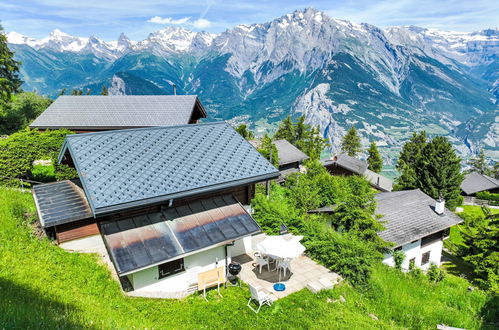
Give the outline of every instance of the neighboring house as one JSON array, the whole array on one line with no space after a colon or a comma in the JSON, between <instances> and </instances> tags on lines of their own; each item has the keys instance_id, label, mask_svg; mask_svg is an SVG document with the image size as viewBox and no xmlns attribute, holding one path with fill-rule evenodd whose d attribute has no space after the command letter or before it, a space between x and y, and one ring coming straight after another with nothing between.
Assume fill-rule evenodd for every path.
<instances>
[{"instance_id":1,"label":"neighboring house","mask_svg":"<svg viewBox=\"0 0 499 330\"><path fill-rule=\"evenodd\" d=\"M75 167L80 179L39 185L32 189L41 224L59 243L90 247L103 241L118 275L136 290L144 292L162 292L165 296L178 297L185 296L198 286L198 274L225 266L232 257L251 251L251 236L261 230L248 211L256 183L277 178L280 172L273 166L230 126L225 123L209 123L205 124L172 126L100 132L66 136L58 161Z\"/></svg>"},{"instance_id":2,"label":"neighboring house","mask_svg":"<svg viewBox=\"0 0 499 330\"><path fill-rule=\"evenodd\" d=\"M281 175L277 181L278 182L283 182L287 176L293 173L300 171L300 166L304 161L309 159L309 157L295 146L286 140L284 139L273 141L273 142L276 147L278 155L279 163L279 168ZM256 148L260 148L261 142L257 140L252 140L248 141Z\"/></svg>"},{"instance_id":3,"label":"neighboring house","mask_svg":"<svg viewBox=\"0 0 499 330\"><path fill-rule=\"evenodd\" d=\"M394 250L402 250L405 254L405 259L402 268L407 270L412 259L416 266L427 270L432 262L440 267L443 244L443 240L448 236L450 226L461 223L462 219L452 212L445 208L445 201L436 201L418 189L415 190L401 191L380 193L376 195L377 205L376 213L383 216L380 220L386 229L379 233L380 237L387 241L395 243ZM383 262L394 267L394 260L392 254L386 254Z\"/></svg>"},{"instance_id":4,"label":"neighboring house","mask_svg":"<svg viewBox=\"0 0 499 330\"><path fill-rule=\"evenodd\" d=\"M366 178L374 188L383 192L391 192L394 183L389 179L382 175L369 170L367 162L358 159L344 154L340 154L328 159L324 159L320 161L332 175L358 175L365 176Z\"/></svg>"},{"instance_id":5,"label":"neighboring house","mask_svg":"<svg viewBox=\"0 0 499 330\"><path fill-rule=\"evenodd\" d=\"M472 196L479 192L486 191L493 193L499 193L499 180L493 178L486 175L481 174L477 172L472 172L467 174L461 184L461 189L464 195Z\"/></svg>"},{"instance_id":6,"label":"neighboring house","mask_svg":"<svg viewBox=\"0 0 499 330\"><path fill-rule=\"evenodd\" d=\"M33 129L58 129L65 128L79 133L87 132L135 128L189 124L197 123L202 118L206 118L206 111L196 95L149 95L93 96L83 95L79 96L60 96L37 118L28 126Z\"/></svg>"}]
</instances>

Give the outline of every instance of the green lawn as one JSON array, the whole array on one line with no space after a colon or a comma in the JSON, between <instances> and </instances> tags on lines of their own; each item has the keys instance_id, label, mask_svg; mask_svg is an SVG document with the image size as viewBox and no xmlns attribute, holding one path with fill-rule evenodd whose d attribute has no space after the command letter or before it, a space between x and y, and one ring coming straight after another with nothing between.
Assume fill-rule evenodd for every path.
<instances>
[{"instance_id":1,"label":"green lawn","mask_svg":"<svg viewBox=\"0 0 499 330\"><path fill-rule=\"evenodd\" d=\"M462 206L464 211L464 213L476 215L481 215L483 216L484 214L480 206L470 205L464 205ZM499 213L499 209L497 209L489 208L492 214L497 214Z\"/></svg>"},{"instance_id":2,"label":"green lawn","mask_svg":"<svg viewBox=\"0 0 499 330\"><path fill-rule=\"evenodd\" d=\"M257 316L245 306L250 293L247 288L230 288L222 291L224 298L219 298L213 291L209 293L209 303L197 295L181 300L162 300L125 297L105 266L99 264L96 256L70 253L64 251L46 239L38 240L23 214L35 212L31 194L10 189L0 188L0 328L129 328L269 328L421 328L434 329L437 324L444 323L451 326L472 329L488 327L493 328L489 322L497 312L497 302L480 290L468 291L468 281L449 275L442 283L430 284L426 278L412 278L397 271L380 265L374 269L371 287L363 292L346 285L315 295L305 290L278 301L271 308L263 308ZM334 302L341 295L346 299L346 303Z\"/></svg>"}]
</instances>

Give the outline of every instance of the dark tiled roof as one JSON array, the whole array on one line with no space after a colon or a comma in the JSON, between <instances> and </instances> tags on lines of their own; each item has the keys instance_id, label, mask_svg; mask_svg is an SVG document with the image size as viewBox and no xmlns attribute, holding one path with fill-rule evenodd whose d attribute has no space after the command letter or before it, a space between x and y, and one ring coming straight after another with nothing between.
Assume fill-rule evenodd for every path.
<instances>
[{"instance_id":1,"label":"dark tiled roof","mask_svg":"<svg viewBox=\"0 0 499 330\"><path fill-rule=\"evenodd\" d=\"M325 159L321 160L324 166L339 166L351 172L361 175L363 175L367 169L368 165L367 162L358 159L344 154L340 154L335 156L331 159Z\"/></svg>"},{"instance_id":2,"label":"dark tiled roof","mask_svg":"<svg viewBox=\"0 0 499 330\"><path fill-rule=\"evenodd\" d=\"M373 186L379 190L384 192L388 192L392 191L393 185L393 181L384 176L378 173L376 173L368 169L367 169L364 174L367 179L371 184Z\"/></svg>"},{"instance_id":3,"label":"dark tiled roof","mask_svg":"<svg viewBox=\"0 0 499 330\"><path fill-rule=\"evenodd\" d=\"M470 195L474 194L478 192L496 189L499 189L499 181L491 177L476 172L472 172L467 174L464 179L461 185L461 189L466 195Z\"/></svg>"},{"instance_id":4,"label":"dark tiled roof","mask_svg":"<svg viewBox=\"0 0 499 330\"><path fill-rule=\"evenodd\" d=\"M278 153L279 163L280 166L296 162L301 162L310 158L304 153L292 144L286 140L280 139L273 142L276 147ZM257 149L261 146L261 141L257 140L250 140L249 142Z\"/></svg>"},{"instance_id":5,"label":"dark tiled roof","mask_svg":"<svg viewBox=\"0 0 499 330\"><path fill-rule=\"evenodd\" d=\"M335 204L330 206L325 206L320 208L308 211L307 212L307 213L312 214L318 213L319 214L333 214L338 205Z\"/></svg>"},{"instance_id":6,"label":"dark tiled roof","mask_svg":"<svg viewBox=\"0 0 499 330\"><path fill-rule=\"evenodd\" d=\"M84 193L80 186L79 180L72 181L67 180L63 181L45 184L35 185L32 190L40 221L43 227L51 227L62 224L93 217L93 215Z\"/></svg>"},{"instance_id":7,"label":"dark tiled roof","mask_svg":"<svg viewBox=\"0 0 499 330\"><path fill-rule=\"evenodd\" d=\"M392 190L393 184L392 180L378 173L376 173L368 169L368 163L364 161L358 159L344 154L339 155L335 156L331 159L322 159L321 162L325 167L338 166L358 175L364 175L371 184L375 188L385 192L388 192Z\"/></svg>"},{"instance_id":8,"label":"dark tiled roof","mask_svg":"<svg viewBox=\"0 0 499 330\"><path fill-rule=\"evenodd\" d=\"M387 241L393 242L398 246L406 244L421 238L448 228L463 221L462 219L446 208L443 215L438 215L434 210L435 200L430 197L418 189L415 190L401 191L380 193L376 195L377 203L377 214L384 215L381 219L386 229L379 233L380 237Z\"/></svg>"},{"instance_id":9,"label":"dark tiled roof","mask_svg":"<svg viewBox=\"0 0 499 330\"><path fill-rule=\"evenodd\" d=\"M87 197L95 215L103 214L145 205L163 203L170 200L257 182L278 177L279 171L272 165L230 126L223 122L202 124L110 131L67 136L61 151L59 161L69 152L77 170Z\"/></svg>"},{"instance_id":10,"label":"dark tiled roof","mask_svg":"<svg viewBox=\"0 0 499 330\"><path fill-rule=\"evenodd\" d=\"M368 165L367 162L358 159L353 157L351 157L345 154L341 154L336 156L336 158L335 162L337 165L349 170L353 172L358 174L363 175L367 169Z\"/></svg>"},{"instance_id":11,"label":"dark tiled roof","mask_svg":"<svg viewBox=\"0 0 499 330\"><path fill-rule=\"evenodd\" d=\"M198 250L234 240L259 232L260 228L255 221L232 196L222 196L203 200L191 203L187 205L166 209L162 212L102 223L101 228L106 246L110 254L118 274L123 275L182 257Z\"/></svg>"},{"instance_id":12,"label":"dark tiled roof","mask_svg":"<svg viewBox=\"0 0 499 330\"><path fill-rule=\"evenodd\" d=\"M292 144L286 140L282 139L280 140L272 141L275 145L278 152L279 161L279 165L284 165L296 162L301 162L310 158L304 153Z\"/></svg>"},{"instance_id":13,"label":"dark tiled roof","mask_svg":"<svg viewBox=\"0 0 499 330\"><path fill-rule=\"evenodd\" d=\"M206 113L196 95L173 95L93 96L85 96L59 96L30 126L31 128L52 129L65 128L75 130L96 130L117 129L188 124L195 110L199 112L198 117L206 117Z\"/></svg>"}]
</instances>

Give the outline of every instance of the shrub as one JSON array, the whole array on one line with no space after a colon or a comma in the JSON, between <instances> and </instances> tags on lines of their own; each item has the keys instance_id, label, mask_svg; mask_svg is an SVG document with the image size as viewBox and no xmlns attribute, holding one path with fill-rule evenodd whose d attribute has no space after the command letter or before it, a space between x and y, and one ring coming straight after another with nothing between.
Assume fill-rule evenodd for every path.
<instances>
[{"instance_id":1,"label":"shrub","mask_svg":"<svg viewBox=\"0 0 499 330\"><path fill-rule=\"evenodd\" d=\"M57 130L42 132L35 130L29 130L27 129L11 135L6 139L0 140L0 176L14 177L16 178L33 179L32 173L33 161L41 159L51 159L57 156L66 135L72 133L67 130ZM7 180L0 178L0 183L12 185L19 185L13 180Z\"/></svg>"},{"instance_id":2,"label":"shrub","mask_svg":"<svg viewBox=\"0 0 499 330\"><path fill-rule=\"evenodd\" d=\"M394 259L395 267L396 269L401 270L402 270L402 265L405 259L405 253L401 250L394 250L392 253Z\"/></svg>"},{"instance_id":3,"label":"shrub","mask_svg":"<svg viewBox=\"0 0 499 330\"><path fill-rule=\"evenodd\" d=\"M409 271L411 271L416 268L415 264L415 260L413 259L412 258L409 262Z\"/></svg>"},{"instance_id":4,"label":"shrub","mask_svg":"<svg viewBox=\"0 0 499 330\"><path fill-rule=\"evenodd\" d=\"M491 202L492 205L499 205L499 193L491 193L488 191L482 191L484 192L480 192L476 193L476 197L483 200L487 200Z\"/></svg>"},{"instance_id":5,"label":"shrub","mask_svg":"<svg viewBox=\"0 0 499 330\"><path fill-rule=\"evenodd\" d=\"M427 275L429 280L433 282L441 282L445 277L445 272L436 265L437 264L431 263L430 267L428 270Z\"/></svg>"},{"instance_id":6,"label":"shrub","mask_svg":"<svg viewBox=\"0 0 499 330\"><path fill-rule=\"evenodd\" d=\"M32 175L34 181L43 182L51 182L56 181L56 177L55 168L53 165L47 165L49 166L39 164L41 165L34 165L31 171L31 175Z\"/></svg>"},{"instance_id":7,"label":"shrub","mask_svg":"<svg viewBox=\"0 0 499 330\"><path fill-rule=\"evenodd\" d=\"M305 236L303 242L307 250L308 255L327 267L337 272L347 279L353 284L357 286L365 286L369 281L373 265L382 260L382 255L378 252L353 235L347 233L341 234L317 221L306 221L304 229Z\"/></svg>"}]
</instances>

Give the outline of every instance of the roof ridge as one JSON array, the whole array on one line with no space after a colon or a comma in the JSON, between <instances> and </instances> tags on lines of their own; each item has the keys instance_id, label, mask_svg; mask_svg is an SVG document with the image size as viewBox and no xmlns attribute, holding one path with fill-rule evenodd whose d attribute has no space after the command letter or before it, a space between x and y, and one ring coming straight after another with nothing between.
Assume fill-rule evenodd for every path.
<instances>
[{"instance_id":1,"label":"roof ridge","mask_svg":"<svg viewBox=\"0 0 499 330\"><path fill-rule=\"evenodd\" d=\"M211 125L221 125L223 124L228 125L228 123L224 121L219 121L215 122L210 122L194 124L186 124L167 126L160 126L146 127L132 128L116 130L102 131L85 133L75 134L66 135L66 139L69 138L85 136L92 135L100 135L111 134L134 131L145 130L169 129L184 127L210 126Z\"/></svg>"}]
</instances>

